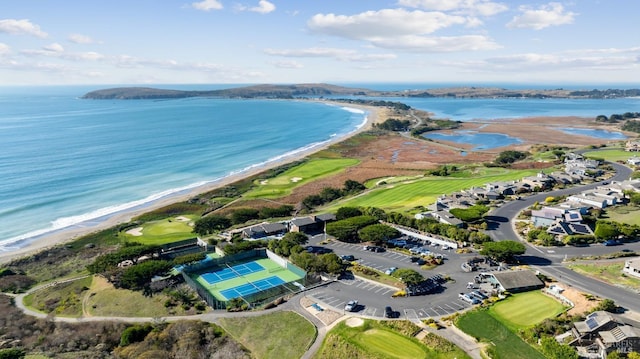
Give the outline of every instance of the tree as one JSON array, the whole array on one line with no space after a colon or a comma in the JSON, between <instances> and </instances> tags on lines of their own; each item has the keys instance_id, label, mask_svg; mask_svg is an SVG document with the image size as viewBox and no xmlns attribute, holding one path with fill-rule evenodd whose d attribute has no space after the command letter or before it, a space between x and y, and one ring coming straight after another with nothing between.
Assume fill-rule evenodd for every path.
<instances>
[{"instance_id":1,"label":"tree","mask_svg":"<svg viewBox=\"0 0 640 359\"><path fill-rule=\"evenodd\" d=\"M363 214L361 210L359 208L355 207L341 207L337 210L336 215L336 219L339 220L345 219L347 218L359 216Z\"/></svg>"},{"instance_id":2,"label":"tree","mask_svg":"<svg viewBox=\"0 0 640 359\"><path fill-rule=\"evenodd\" d=\"M345 194L352 194L360 192L366 189L364 185L359 182L350 179L345 181L344 185L343 190Z\"/></svg>"},{"instance_id":3,"label":"tree","mask_svg":"<svg viewBox=\"0 0 640 359\"><path fill-rule=\"evenodd\" d=\"M218 215L210 215L201 218L195 221L194 225L193 232L202 235L207 235L219 230L223 230L231 226L231 220L226 217Z\"/></svg>"},{"instance_id":4,"label":"tree","mask_svg":"<svg viewBox=\"0 0 640 359\"><path fill-rule=\"evenodd\" d=\"M607 241L605 240L616 239L620 233L616 225L612 223L604 221L596 221L596 227L594 233L597 239Z\"/></svg>"},{"instance_id":5,"label":"tree","mask_svg":"<svg viewBox=\"0 0 640 359\"><path fill-rule=\"evenodd\" d=\"M484 243L482 248L480 254L490 257L497 261L503 261L508 262L513 260L514 256L524 254L526 250L525 245L517 241L507 240L508 241L488 242Z\"/></svg>"},{"instance_id":6,"label":"tree","mask_svg":"<svg viewBox=\"0 0 640 359\"><path fill-rule=\"evenodd\" d=\"M450 210L451 214L462 221L472 223L478 221L489 211L489 207L482 205L476 205L466 208L454 208Z\"/></svg>"},{"instance_id":7,"label":"tree","mask_svg":"<svg viewBox=\"0 0 640 359\"><path fill-rule=\"evenodd\" d=\"M308 239L307 235L301 232L289 232L284 235L282 239L292 241L293 243L301 245L307 243Z\"/></svg>"},{"instance_id":8,"label":"tree","mask_svg":"<svg viewBox=\"0 0 640 359\"><path fill-rule=\"evenodd\" d=\"M372 224L377 223L377 219L369 216L357 216L338 221L332 222L326 224L326 233L341 241L348 242L355 242L360 241L358 234L358 230Z\"/></svg>"},{"instance_id":9,"label":"tree","mask_svg":"<svg viewBox=\"0 0 640 359\"><path fill-rule=\"evenodd\" d=\"M640 353L635 351L627 354L627 359L640 359Z\"/></svg>"},{"instance_id":10,"label":"tree","mask_svg":"<svg viewBox=\"0 0 640 359\"><path fill-rule=\"evenodd\" d=\"M231 219L234 224L241 224L246 222L250 220L257 219L259 218L259 210L252 208L238 208L231 213Z\"/></svg>"},{"instance_id":11,"label":"tree","mask_svg":"<svg viewBox=\"0 0 640 359\"><path fill-rule=\"evenodd\" d=\"M579 356L576 350L571 347L567 345L561 344L552 337L544 336L540 341L542 354L543 353L546 358L555 359L578 359Z\"/></svg>"},{"instance_id":12,"label":"tree","mask_svg":"<svg viewBox=\"0 0 640 359\"><path fill-rule=\"evenodd\" d=\"M400 236L400 232L396 229L387 225L381 224L373 224L359 230L358 235L361 240L367 242L372 242L379 245L385 242L389 239L396 238Z\"/></svg>"},{"instance_id":13,"label":"tree","mask_svg":"<svg viewBox=\"0 0 640 359\"><path fill-rule=\"evenodd\" d=\"M414 285L424 281L424 277L419 273L413 269L405 268L400 268L395 271L390 275L401 280L407 285Z\"/></svg>"},{"instance_id":14,"label":"tree","mask_svg":"<svg viewBox=\"0 0 640 359\"><path fill-rule=\"evenodd\" d=\"M599 303L597 307L594 309L599 310L606 311L608 312L615 313L617 309L617 305L616 304L613 300L609 299L604 299L603 301Z\"/></svg>"},{"instance_id":15,"label":"tree","mask_svg":"<svg viewBox=\"0 0 640 359\"><path fill-rule=\"evenodd\" d=\"M21 359L25 357L26 356L26 352L22 349L16 348L8 348L6 349L0 349L0 359Z\"/></svg>"}]
</instances>

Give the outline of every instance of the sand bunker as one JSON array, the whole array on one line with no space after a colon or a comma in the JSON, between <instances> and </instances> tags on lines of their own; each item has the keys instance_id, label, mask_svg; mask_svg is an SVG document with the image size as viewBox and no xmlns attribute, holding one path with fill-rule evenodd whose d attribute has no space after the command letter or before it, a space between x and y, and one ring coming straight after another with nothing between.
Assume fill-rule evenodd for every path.
<instances>
[{"instance_id":1,"label":"sand bunker","mask_svg":"<svg viewBox=\"0 0 640 359\"><path fill-rule=\"evenodd\" d=\"M185 222L189 222L190 220L189 218L182 216L180 216L175 218L178 221Z\"/></svg>"},{"instance_id":2,"label":"sand bunker","mask_svg":"<svg viewBox=\"0 0 640 359\"><path fill-rule=\"evenodd\" d=\"M291 177L291 182L295 182L294 183L298 182L304 178L298 177L293 177L292 179Z\"/></svg>"},{"instance_id":3,"label":"sand bunker","mask_svg":"<svg viewBox=\"0 0 640 359\"><path fill-rule=\"evenodd\" d=\"M142 233L143 227L138 227L131 229L125 232L133 236L142 236Z\"/></svg>"},{"instance_id":4,"label":"sand bunker","mask_svg":"<svg viewBox=\"0 0 640 359\"><path fill-rule=\"evenodd\" d=\"M351 318L350 318L345 321L345 324L350 327L358 327L364 324L364 320L362 318L358 318L355 317Z\"/></svg>"},{"instance_id":5,"label":"sand bunker","mask_svg":"<svg viewBox=\"0 0 640 359\"><path fill-rule=\"evenodd\" d=\"M262 180L261 182L260 180L260 185L264 185L268 184L268 180Z\"/></svg>"}]
</instances>

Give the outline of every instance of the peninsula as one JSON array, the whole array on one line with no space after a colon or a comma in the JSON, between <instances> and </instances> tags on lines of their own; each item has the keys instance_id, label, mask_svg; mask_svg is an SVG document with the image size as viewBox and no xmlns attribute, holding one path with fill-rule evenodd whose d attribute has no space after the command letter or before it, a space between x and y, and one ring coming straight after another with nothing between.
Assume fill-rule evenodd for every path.
<instances>
[{"instance_id":1,"label":"peninsula","mask_svg":"<svg viewBox=\"0 0 640 359\"><path fill-rule=\"evenodd\" d=\"M397 91L383 91L360 88L353 88L327 84L320 83L316 84L302 84L280 85L265 84L242 87L203 91L188 91L142 87L122 87L98 90L90 92L81 97L85 99L161 99L201 97L250 98L267 98L288 99L304 97L342 96L384 97L415 97L420 98L437 97L460 98L583 98L615 98L640 96L640 89L570 90L560 88L556 89L510 89L490 87L456 87L450 88L416 89Z\"/></svg>"}]
</instances>

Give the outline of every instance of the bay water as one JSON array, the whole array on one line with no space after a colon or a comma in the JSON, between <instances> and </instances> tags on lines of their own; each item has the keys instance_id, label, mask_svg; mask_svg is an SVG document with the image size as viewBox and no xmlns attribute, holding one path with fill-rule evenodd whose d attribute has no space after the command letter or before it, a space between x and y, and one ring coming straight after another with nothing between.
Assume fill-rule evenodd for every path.
<instances>
[{"instance_id":1,"label":"bay water","mask_svg":"<svg viewBox=\"0 0 640 359\"><path fill-rule=\"evenodd\" d=\"M89 91L105 87L54 86L50 87L0 87L0 250L10 250L50 232L103 220L116 213L142 207L161 199L285 157L308 148L321 145L335 137L341 137L361 126L366 115L363 111L308 101L202 98L159 100L85 100L78 98ZM433 112L439 117L461 120L571 115L593 117L597 115L640 111L640 99L565 100L533 99L441 99L385 98L402 102L416 108ZM210 89L226 87L222 85L194 86L153 86L180 89Z\"/></svg>"}]
</instances>

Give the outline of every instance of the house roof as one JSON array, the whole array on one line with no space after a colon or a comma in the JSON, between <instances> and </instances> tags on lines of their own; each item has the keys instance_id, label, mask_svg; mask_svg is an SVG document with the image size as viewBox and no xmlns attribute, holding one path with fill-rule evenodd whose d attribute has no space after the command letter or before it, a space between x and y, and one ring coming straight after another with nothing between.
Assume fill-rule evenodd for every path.
<instances>
[{"instance_id":1,"label":"house roof","mask_svg":"<svg viewBox=\"0 0 640 359\"><path fill-rule=\"evenodd\" d=\"M601 338L604 343L616 343L631 338L640 338L640 330L628 325L625 325L616 327L611 330L607 331L603 331L599 333Z\"/></svg>"},{"instance_id":2,"label":"house roof","mask_svg":"<svg viewBox=\"0 0 640 359\"><path fill-rule=\"evenodd\" d=\"M540 287L544 286L543 282L531 271L527 270L518 270L516 271L511 271L499 272L491 273L494 277L506 291L522 288L536 287Z\"/></svg>"},{"instance_id":3,"label":"house roof","mask_svg":"<svg viewBox=\"0 0 640 359\"><path fill-rule=\"evenodd\" d=\"M298 227L310 225L315 223L315 220L310 217L303 217L301 218L295 218L290 221L290 224Z\"/></svg>"},{"instance_id":4,"label":"house roof","mask_svg":"<svg viewBox=\"0 0 640 359\"><path fill-rule=\"evenodd\" d=\"M604 311L595 311L587 316L585 321L574 322L574 326L579 333L597 332L599 328L608 323L613 322L613 317L608 313Z\"/></svg>"},{"instance_id":5,"label":"house roof","mask_svg":"<svg viewBox=\"0 0 640 359\"><path fill-rule=\"evenodd\" d=\"M316 216L316 219L320 221L326 222L327 221L332 221L336 220L336 216L334 214L330 213L324 213L326 214L321 214Z\"/></svg>"}]
</instances>

